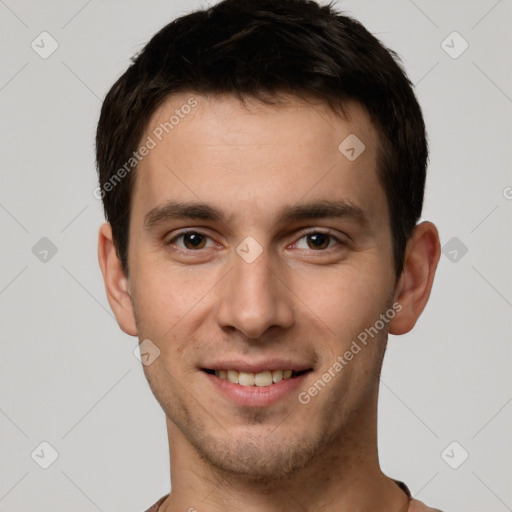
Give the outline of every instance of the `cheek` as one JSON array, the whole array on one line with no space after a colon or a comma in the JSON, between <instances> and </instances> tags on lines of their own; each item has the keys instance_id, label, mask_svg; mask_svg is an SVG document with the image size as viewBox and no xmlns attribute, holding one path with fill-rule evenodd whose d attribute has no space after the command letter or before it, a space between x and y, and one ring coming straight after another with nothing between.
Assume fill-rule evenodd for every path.
<instances>
[{"instance_id":1,"label":"cheek","mask_svg":"<svg viewBox=\"0 0 512 512\"><path fill-rule=\"evenodd\" d=\"M139 334L154 341L163 352L169 351L180 352L180 346L189 343L190 335L198 326L208 303L208 295L215 283L214 272L199 274L193 269L170 269L169 266L155 261L134 268L135 283L133 287L134 307Z\"/></svg>"},{"instance_id":2,"label":"cheek","mask_svg":"<svg viewBox=\"0 0 512 512\"><path fill-rule=\"evenodd\" d=\"M391 280L384 277L389 273L389 269L380 268L377 262L367 268L359 266L344 266L335 271L327 272L325 268L313 270L303 275L296 285L297 294L310 312L308 318L313 313L325 326L335 335L337 340L349 341L368 326L373 325L380 315L386 308L392 292Z\"/></svg>"}]
</instances>

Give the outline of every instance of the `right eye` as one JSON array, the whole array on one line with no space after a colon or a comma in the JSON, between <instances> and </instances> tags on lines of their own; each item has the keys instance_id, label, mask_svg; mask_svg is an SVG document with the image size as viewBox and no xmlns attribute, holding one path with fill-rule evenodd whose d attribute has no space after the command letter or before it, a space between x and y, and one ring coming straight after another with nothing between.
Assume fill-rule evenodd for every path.
<instances>
[{"instance_id":1,"label":"right eye","mask_svg":"<svg viewBox=\"0 0 512 512\"><path fill-rule=\"evenodd\" d=\"M174 245L179 248L185 250L195 251L206 248L213 247L215 243L206 235L196 231L186 231L188 232L183 232L175 236L165 244L168 245Z\"/></svg>"}]
</instances>

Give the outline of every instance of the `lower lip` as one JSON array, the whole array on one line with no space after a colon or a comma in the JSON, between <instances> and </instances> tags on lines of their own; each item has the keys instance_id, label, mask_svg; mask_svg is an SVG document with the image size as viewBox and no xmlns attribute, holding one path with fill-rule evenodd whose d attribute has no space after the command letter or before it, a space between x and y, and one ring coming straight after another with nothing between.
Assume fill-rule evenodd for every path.
<instances>
[{"instance_id":1,"label":"lower lip","mask_svg":"<svg viewBox=\"0 0 512 512\"><path fill-rule=\"evenodd\" d=\"M242 406L263 407L271 405L281 400L299 387L304 381L306 377L310 372L306 372L295 377L292 377L270 385L262 387L254 386L243 386L215 376L206 372L203 372L215 388L230 400L238 405Z\"/></svg>"}]
</instances>

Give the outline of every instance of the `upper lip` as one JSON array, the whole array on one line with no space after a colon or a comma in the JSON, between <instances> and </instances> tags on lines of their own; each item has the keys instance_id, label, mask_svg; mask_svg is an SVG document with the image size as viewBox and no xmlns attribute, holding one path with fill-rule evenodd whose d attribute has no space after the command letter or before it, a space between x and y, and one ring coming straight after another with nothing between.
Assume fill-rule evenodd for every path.
<instances>
[{"instance_id":1,"label":"upper lip","mask_svg":"<svg viewBox=\"0 0 512 512\"><path fill-rule=\"evenodd\" d=\"M312 369L311 364L294 361L290 359L275 359L269 359L254 361L246 361L238 359L222 360L217 361L206 364L201 368L212 370L236 370L245 372L258 373L265 371L285 370L289 369L295 371L302 371Z\"/></svg>"}]
</instances>

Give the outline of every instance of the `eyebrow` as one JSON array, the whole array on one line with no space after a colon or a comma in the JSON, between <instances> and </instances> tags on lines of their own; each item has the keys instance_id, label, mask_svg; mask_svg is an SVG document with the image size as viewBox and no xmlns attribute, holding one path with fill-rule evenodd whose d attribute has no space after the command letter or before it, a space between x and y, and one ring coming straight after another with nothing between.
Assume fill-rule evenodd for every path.
<instances>
[{"instance_id":1,"label":"eyebrow","mask_svg":"<svg viewBox=\"0 0 512 512\"><path fill-rule=\"evenodd\" d=\"M359 207L345 200L332 201L330 200L320 200L284 208L282 211L278 221L280 223L286 223L300 220L330 218L349 218L355 220L364 225L370 224L370 218L369 214Z\"/></svg>"},{"instance_id":2,"label":"eyebrow","mask_svg":"<svg viewBox=\"0 0 512 512\"><path fill-rule=\"evenodd\" d=\"M284 207L279 213L277 222L282 224L302 220L328 218L350 218L365 226L370 223L370 217L367 212L355 205L345 200L334 201L330 200L321 200L307 203ZM145 215L144 224L144 229L150 229L167 221L181 219L190 219L222 222L227 223L227 219L223 212L213 206L200 202L187 202L169 201L152 209Z\"/></svg>"},{"instance_id":3,"label":"eyebrow","mask_svg":"<svg viewBox=\"0 0 512 512\"><path fill-rule=\"evenodd\" d=\"M145 215L144 224L144 228L149 229L167 221L186 218L193 219L213 221L224 221L224 215L217 209L204 203L196 202L189 203L169 201L164 204L156 207L151 210Z\"/></svg>"}]
</instances>

